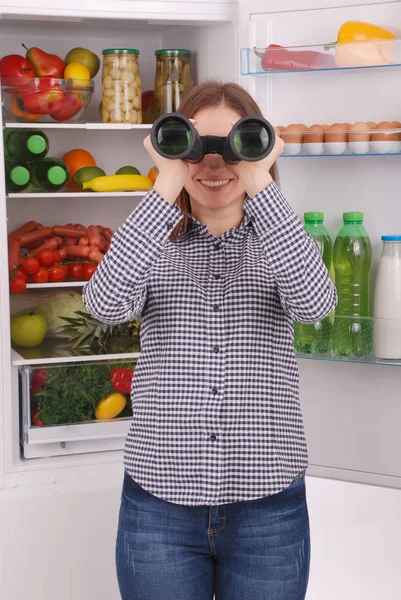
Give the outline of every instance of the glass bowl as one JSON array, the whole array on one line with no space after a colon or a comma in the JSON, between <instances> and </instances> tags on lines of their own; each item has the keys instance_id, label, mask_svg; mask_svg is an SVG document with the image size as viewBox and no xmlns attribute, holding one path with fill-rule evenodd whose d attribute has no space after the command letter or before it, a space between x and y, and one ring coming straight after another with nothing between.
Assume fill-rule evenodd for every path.
<instances>
[{"instance_id":1,"label":"glass bowl","mask_svg":"<svg viewBox=\"0 0 401 600\"><path fill-rule=\"evenodd\" d=\"M90 81L42 77L30 79L22 79L18 81L4 78L1 81L4 116L6 120L11 119L17 122L33 123L38 122L69 122L77 120L82 114L88 105L94 90L94 82Z\"/></svg>"}]
</instances>

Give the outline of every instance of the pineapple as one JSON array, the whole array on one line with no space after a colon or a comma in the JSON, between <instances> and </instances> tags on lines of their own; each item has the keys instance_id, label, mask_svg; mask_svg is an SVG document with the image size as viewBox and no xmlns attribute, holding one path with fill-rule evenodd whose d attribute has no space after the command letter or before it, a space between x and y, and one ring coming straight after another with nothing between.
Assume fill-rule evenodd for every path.
<instances>
[{"instance_id":1,"label":"pineapple","mask_svg":"<svg viewBox=\"0 0 401 600\"><path fill-rule=\"evenodd\" d=\"M115 325L103 323L91 315L81 311L75 311L77 317L73 318L67 317L61 317L67 323L63 327L63 333L67 336L74 349L89 351L100 354L107 353L132 352L138 352L140 348L139 334L140 322L136 320L132 320L125 323Z\"/></svg>"}]
</instances>

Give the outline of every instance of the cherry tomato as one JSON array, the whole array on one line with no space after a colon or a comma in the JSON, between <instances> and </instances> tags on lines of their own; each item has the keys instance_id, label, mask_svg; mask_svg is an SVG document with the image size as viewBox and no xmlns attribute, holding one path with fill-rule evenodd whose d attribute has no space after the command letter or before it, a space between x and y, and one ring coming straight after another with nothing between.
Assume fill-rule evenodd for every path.
<instances>
[{"instance_id":1,"label":"cherry tomato","mask_svg":"<svg viewBox=\"0 0 401 600\"><path fill-rule=\"evenodd\" d=\"M13 274L15 278L21 277L22 278L26 281L27 281L27 275L21 270L23 269L17 268L14 272Z\"/></svg>"},{"instance_id":2,"label":"cherry tomato","mask_svg":"<svg viewBox=\"0 0 401 600\"><path fill-rule=\"evenodd\" d=\"M50 270L50 282L61 282L66 280L68 276L68 270L67 266L63 265L54 265Z\"/></svg>"},{"instance_id":3,"label":"cherry tomato","mask_svg":"<svg viewBox=\"0 0 401 600\"><path fill-rule=\"evenodd\" d=\"M97 266L91 263L85 263L83 266L83 275L85 280L90 280L97 267Z\"/></svg>"},{"instance_id":4,"label":"cherry tomato","mask_svg":"<svg viewBox=\"0 0 401 600\"><path fill-rule=\"evenodd\" d=\"M26 289L26 281L21 277L16 277L10 281L10 291L13 293L23 293Z\"/></svg>"},{"instance_id":5,"label":"cherry tomato","mask_svg":"<svg viewBox=\"0 0 401 600\"><path fill-rule=\"evenodd\" d=\"M61 255L59 251L58 250L54 250L53 253L53 261L54 263L58 263L61 262Z\"/></svg>"},{"instance_id":6,"label":"cherry tomato","mask_svg":"<svg viewBox=\"0 0 401 600\"><path fill-rule=\"evenodd\" d=\"M68 265L68 272L70 279L77 281L82 281L84 276L84 265L81 263L76 262L78 263L72 263Z\"/></svg>"},{"instance_id":7,"label":"cherry tomato","mask_svg":"<svg viewBox=\"0 0 401 600\"><path fill-rule=\"evenodd\" d=\"M44 267L43 266L39 268L39 270L33 275L32 276L32 281L39 284L42 283L47 283L49 280L49 274L48 270Z\"/></svg>"},{"instance_id":8,"label":"cherry tomato","mask_svg":"<svg viewBox=\"0 0 401 600\"><path fill-rule=\"evenodd\" d=\"M54 254L53 250L47 249L43 249L37 254L37 258L41 266L48 266L52 265L55 261L54 258Z\"/></svg>"},{"instance_id":9,"label":"cherry tomato","mask_svg":"<svg viewBox=\"0 0 401 600\"><path fill-rule=\"evenodd\" d=\"M39 269L40 268L40 264L37 258L33 257L28 257L23 260L22 265L22 271L27 274L32 274L36 273Z\"/></svg>"}]
</instances>

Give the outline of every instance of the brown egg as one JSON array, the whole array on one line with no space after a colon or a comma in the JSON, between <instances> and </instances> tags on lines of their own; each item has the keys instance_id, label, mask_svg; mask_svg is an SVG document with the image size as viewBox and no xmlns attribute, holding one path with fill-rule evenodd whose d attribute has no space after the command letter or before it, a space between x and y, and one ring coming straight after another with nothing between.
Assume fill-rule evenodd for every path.
<instances>
[{"instance_id":1,"label":"brown egg","mask_svg":"<svg viewBox=\"0 0 401 600\"><path fill-rule=\"evenodd\" d=\"M322 124L321 127L324 129L322 130L326 130L329 129L330 125L325 123L326 124Z\"/></svg>"},{"instance_id":2,"label":"brown egg","mask_svg":"<svg viewBox=\"0 0 401 600\"><path fill-rule=\"evenodd\" d=\"M282 133L282 138L285 142L286 143L302 143L302 130L298 124L290 124Z\"/></svg>"},{"instance_id":3,"label":"brown egg","mask_svg":"<svg viewBox=\"0 0 401 600\"><path fill-rule=\"evenodd\" d=\"M344 130L348 132L349 131L350 131L352 126L351 123L346 122L344 123L343 124Z\"/></svg>"},{"instance_id":4,"label":"brown egg","mask_svg":"<svg viewBox=\"0 0 401 600\"><path fill-rule=\"evenodd\" d=\"M377 123L373 121L369 121L368 124L371 130L376 129L377 125Z\"/></svg>"},{"instance_id":5,"label":"brown egg","mask_svg":"<svg viewBox=\"0 0 401 600\"><path fill-rule=\"evenodd\" d=\"M324 140L324 130L322 126L317 124L315 124L308 128L306 135L305 133L304 138L304 143L322 143Z\"/></svg>"},{"instance_id":6,"label":"brown egg","mask_svg":"<svg viewBox=\"0 0 401 600\"><path fill-rule=\"evenodd\" d=\"M378 123L375 129L375 133L372 133L371 137L372 141L391 141L395 139L394 135L392 136L388 133L392 128L391 123L387 121L382 122Z\"/></svg>"},{"instance_id":7,"label":"brown egg","mask_svg":"<svg viewBox=\"0 0 401 600\"><path fill-rule=\"evenodd\" d=\"M394 134L394 139L392 135L390 138L399 141L401 141L401 123L397 121L390 122L391 128L397 129L400 129L400 131Z\"/></svg>"},{"instance_id":8,"label":"brown egg","mask_svg":"<svg viewBox=\"0 0 401 600\"><path fill-rule=\"evenodd\" d=\"M370 139L369 127L368 123L364 122L356 122L351 126L349 134L349 142L368 142Z\"/></svg>"},{"instance_id":9,"label":"brown egg","mask_svg":"<svg viewBox=\"0 0 401 600\"><path fill-rule=\"evenodd\" d=\"M281 132L285 130L285 127L280 125L275 127L274 128L276 132Z\"/></svg>"},{"instance_id":10,"label":"brown egg","mask_svg":"<svg viewBox=\"0 0 401 600\"><path fill-rule=\"evenodd\" d=\"M344 129L343 124L339 123L335 123L328 128L325 132L325 142L347 142L347 135Z\"/></svg>"}]
</instances>

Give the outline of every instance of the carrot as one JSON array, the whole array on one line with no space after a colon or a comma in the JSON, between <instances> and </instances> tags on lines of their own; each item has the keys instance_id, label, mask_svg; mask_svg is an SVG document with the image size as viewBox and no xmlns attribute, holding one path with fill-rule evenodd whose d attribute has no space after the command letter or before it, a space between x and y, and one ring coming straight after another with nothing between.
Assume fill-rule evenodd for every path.
<instances>
[{"instance_id":1,"label":"carrot","mask_svg":"<svg viewBox=\"0 0 401 600\"><path fill-rule=\"evenodd\" d=\"M9 241L8 248L9 273L11 274L20 262L20 243L15 239Z\"/></svg>"},{"instance_id":2,"label":"carrot","mask_svg":"<svg viewBox=\"0 0 401 600\"><path fill-rule=\"evenodd\" d=\"M108 242L111 242L112 237L113 233L110 228L103 228L102 234Z\"/></svg>"},{"instance_id":3,"label":"carrot","mask_svg":"<svg viewBox=\"0 0 401 600\"><path fill-rule=\"evenodd\" d=\"M33 250L33 251L29 254L34 255L38 254L41 250L46 249L56 250L62 243L62 239L58 235L47 240L40 246Z\"/></svg>"},{"instance_id":4,"label":"carrot","mask_svg":"<svg viewBox=\"0 0 401 600\"><path fill-rule=\"evenodd\" d=\"M104 254L100 253L97 246L90 246L89 249L90 251L88 256L90 260L92 260L98 263L100 263L104 257Z\"/></svg>"},{"instance_id":5,"label":"carrot","mask_svg":"<svg viewBox=\"0 0 401 600\"><path fill-rule=\"evenodd\" d=\"M8 235L8 241L12 240L10 239L15 239L19 236L23 234L28 233L38 228L38 224L37 222L32 220L24 224L24 225L13 231Z\"/></svg>"},{"instance_id":6,"label":"carrot","mask_svg":"<svg viewBox=\"0 0 401 600\"><path fill-rule=\"evenodd\" d=\"M73 227L53 226L52 230L55 235L70 237L81 237L86 236L87 233L86 230L87 229L83 230Z\"/></svg>"},{"instance_id":7,"label":"carrot","mask_svg":"<svg viewBox=\"0 0 401 600\"><path fill-rule=\"evenodd\" d=\"M43 240L48 237L50 237L53 233L52 227L43 227L45 228L19 235L17 238L23 248L25 244L39 240Z\"/></svg>"},{"instance_id":8,"label":"carrot","mask_svg":"<svg viewBox=\"0 0 401 600\"><path fill-rule=\"evenodd\" d=\"M57 249L60 254L61 260L65 260L67 257L67 248L64 244Z\"/></svg>"},{"instance_id":9,"label":"carrot","mask_svg":"<svg viewBox=\"0 0 401 600\"><path fill-rule=\"evenodd\" d=\"M100 240L100 234L98 228L94 225L90 225L88 228L88 233L89 241L91 246L99 246Z\"/></svg>"},{"instance_id":10,"label":"carrot","mask_svg":"<svg viewBox=\"0 0 401 600\"><path fill-rule=\"evenodd\" d=\"M66 245L69 246L73 246L77 244L78 238L72 237L67 237L66 240Z\"/></svg>"},{"instance_id":11,"label":"carrot","mask_svg":"<svg viewBox=\"0 0 401 600\"><path fill-rule=\"evenodd\" d=\"M89 246L79 246L75 245L77 246L67 246L66 248L67 256L70 257L88 257L91 250Z\"/></svg>"},{"instance_id":12,"label":"carrot","mask_svg":"<svg viewBox=\"0 0 401 600\"><path fill-rule=\"evenodd\" d=\"M78 241L78 246L89 246L89 238L87 237L81 237Z\"/></svg>"}]
</instances>

